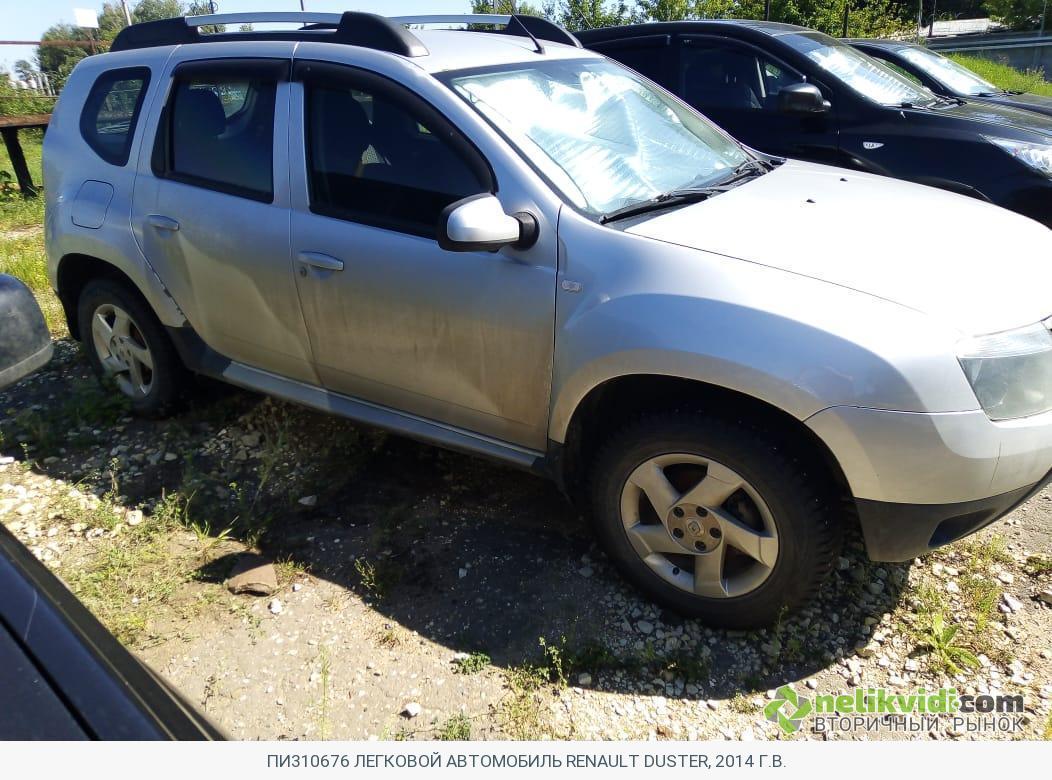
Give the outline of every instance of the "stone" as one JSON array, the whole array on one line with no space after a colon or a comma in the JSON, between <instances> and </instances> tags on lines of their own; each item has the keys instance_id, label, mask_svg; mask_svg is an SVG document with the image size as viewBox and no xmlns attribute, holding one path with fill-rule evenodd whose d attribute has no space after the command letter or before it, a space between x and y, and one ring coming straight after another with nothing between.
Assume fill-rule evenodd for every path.
<instances>
[{"instance_id":1,"label":"stone","mask_svg":"<svg viewBox=\"0 0 1052 780\"><path fill-rule=\"evenodd\" d=\"M308 507L308 508L317 506L318 500L317 495L309 495L311 496L306 496L299 499L298 502L301 506Z\"/></svg>"},{"instance_id":2,"label":"stone","mask_svg":"<svg viewBox=\"0 0 1052 780\"><path fill-rule=\"evenodd\" d=\"M583 687L587 687L591 686L593 681L592 676L588 673L581 673L578 677L578 684Z\"/></svg>"},{"instance_id":3,"label":"stone","mask_svg":"<svg viewBox=\"0 0 1052 780\"><path fill-rule=\"evenodd\" d=\"M1048 605L1052 606L1052 588L1041 591L1038 595L1038 599L1044 603Z\"/></svg>"},{"instance_id":4,"label":"stone","mask_svg":"<svg viewBox=\"0 0 1052 780\"><path fill-rule=\"evenodd\" d=\"M269 611L273 614L277 615L282 613L283 609L282 602L278 599L272 599L268 606Z\"/></svg>"},{"instance_id":5,"label":"stone","mask_svg":"<svg viewBox=\"0 0 1052 780\"><path fill-rule=\"evenodd\" d=\"M1000 611L1007 613L1015 613L1019 611L1023 608L1023 603L1009 594L1005 593L1002 598L1002 602L999 606Z\"/></svg>"},{"instance_id":6,"label":"stone","mask_svg":"<svg viewBox=\"0 0 1052 780\"><path fill-rule=\"evenodd\" d=\"M401 714L407 718L411 719L417 717L422 712L422 708L420 704L416 702L408 702L404 707Z\"/></svg>"},{"instance_id":7,"label":"stone","mask_svg":"<svg viewBox=\"0 0 1052 780\"><path fill-rule=\"evenodd\" d=\"M261 556L253 554L243 554L237 558L226 583L228 590L234 594L248 594L260 596L268 596L274 593L278 586L276 570L271 562Z\"/></svg>"},{"instance_id":8,"label":"stone","mask_svg":"<svg viewBox=\"0 0 1052 780\"><path fill-rule=\"evenodd\" d=\"M143 522L144 516L142 510L129 510L125 517L125 522L130 526L138 526Z\"/></svg>"},{"instance_id":9,"label":"stone","mask_svg":"<svg viewBox=\"0 0 1052 780\"><path fill-rule=\"evenodd\" d=\"M644 620L640 620L637 624L637 628L641 633L649 635L655 630L653 624L648 621Z\"/></svg>"}]
</instances>

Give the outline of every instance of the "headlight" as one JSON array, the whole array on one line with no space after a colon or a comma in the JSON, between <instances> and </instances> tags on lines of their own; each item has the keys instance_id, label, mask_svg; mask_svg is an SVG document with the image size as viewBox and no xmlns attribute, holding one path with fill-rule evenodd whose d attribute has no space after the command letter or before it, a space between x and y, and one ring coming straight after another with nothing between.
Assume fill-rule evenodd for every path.
<instances>
[{"instance_id":1,"label":"headlight","mask_svg":"<svg viewBox=\"0 0 1052 780\"><path fill-rule=\"evenodd\" d=\"M992 420L1002 420L1032 416L1052 409L1052 334L1044 322L1018 329L971 338L958 344L958 358L982 407Z\"/></svg>"},{"instance_id":2,"label":"headlight","mask_svg":"<svg viewBox=\"0 0 1052 780\"><path fill-rule=\"evenodd\" d=\"M1052 177L1052 144L1044 144L1027 142L1001 138L988 137L984 136L986 140L996 145L1027 166L1047 176Z\"/></svg>"}]
</instances>

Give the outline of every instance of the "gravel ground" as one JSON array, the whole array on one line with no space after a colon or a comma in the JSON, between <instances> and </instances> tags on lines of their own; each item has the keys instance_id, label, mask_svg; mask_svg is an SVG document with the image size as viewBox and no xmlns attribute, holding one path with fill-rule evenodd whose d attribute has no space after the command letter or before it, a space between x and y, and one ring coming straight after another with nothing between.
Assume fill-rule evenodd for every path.
<instances>
[{"instance_id":1,"label":"gravel ground","mask_svg":"<svg viewBox=\"0 0 1052 780\"><path fill-rule=\"evenodd\" d=\"M60 341L51 367L0 395L0 520L53 569L124 642L198 704L232 737L245 739L540 738L605 739L985 739L1052 738L1052 558L1052 495L1044 493L983 533L906 566L866 563L857 540L849 543L828 586L814 605L759 633L715 630L656 608L625 586L594 545L582 521L551 485L528 475L385 435L253 395L202 381L188 411L168 421L140 421L93 382L75 344ZM819 734L808 728L786 735L762 711L785 682L807 697L881 685L898 694L953 685L962 693L1022 694L1026 709L1012 731L976 731L946 722L907 735L884 727ZM272 561L278 587L266 596L233 595L225 585L231 570L248 551Z\"/></svg>"}]
</instances>

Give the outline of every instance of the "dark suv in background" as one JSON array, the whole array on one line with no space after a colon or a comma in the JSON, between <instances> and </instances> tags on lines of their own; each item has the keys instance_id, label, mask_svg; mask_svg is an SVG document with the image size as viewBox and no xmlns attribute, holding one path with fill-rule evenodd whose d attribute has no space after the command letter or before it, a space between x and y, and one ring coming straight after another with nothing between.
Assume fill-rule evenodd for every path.
<instances>
[{"instance_id":1,"label":"dark suv in background","mask_svg":"<svg viewBox=\"0 0 1052 780\"><path fill-rule=\"evenodd\" d=\"M959 63L922 45L910 42L878 39L849 40L849 43L865 53L902 71L939 95L970 100L978 100L1040 113L1052 116L1052 97L1018 91L1004 90L992 84Z\"/></svg>"},{"instance_id":2,"label":"dark suv in background","mask_svg":"<svg viewBox=\"0 0 1052 780\"><path fill-rule=\"evenodd\" d=\"M668 88L746 144L767 153L841 166L906 179L991 201L1052 226L1052 118L1011 108L941 97L846 43L815 31L782 23L728 20L651 23L578 32L582 44L623 63Z\"/></svg>"}]
</instances>

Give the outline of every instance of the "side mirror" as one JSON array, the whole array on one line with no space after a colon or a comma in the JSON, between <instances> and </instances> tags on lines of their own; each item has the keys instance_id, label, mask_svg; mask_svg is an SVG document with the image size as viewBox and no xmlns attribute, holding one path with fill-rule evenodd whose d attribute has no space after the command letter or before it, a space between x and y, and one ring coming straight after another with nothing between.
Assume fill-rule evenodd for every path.
<instances>
[{"instance_id":1,"label":"side mirror","mask_svg":"<svg viewBox=\"0 0 1052 780\"><path fill-rule=\"evenodd\" d=\"M831 104L825 100L821 92L816 86L806 83L797 83L781 88L778 97L778 108L781 113L796 115L811 115L825 113L831 108Z\"/></svg>"},{"instance_id":2,"label":"side mirror","mask_svg":"<svg viewBox=\"0 0 1052 780\"><path fill-rule=\"evenodd\" d=\"M11 276L0 274L0 388L14 383L42 367L50 360L52 353L52 342L41 311L33 295L23 283Z\"/></svg>"},{"instance_id":3,"label":"side mirror","mask_svg":"<svg viewBox=\"0 0 1052 780\"><path fill-rule=\"evenodd\" d=\"M511 244L519 248L529 248L536 240L537 224L535 218L526 212L512 216L505 213L499 199L487 193L469 197L450 204L441 214L438 226L438 242L442 248L451 251L496 251Z\"/></svg>"}]
</instances>

